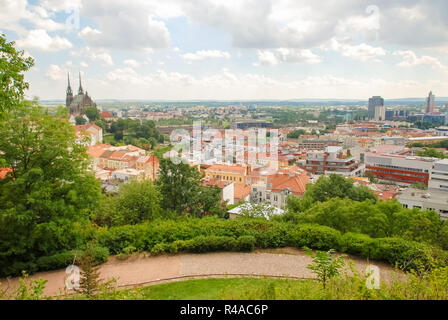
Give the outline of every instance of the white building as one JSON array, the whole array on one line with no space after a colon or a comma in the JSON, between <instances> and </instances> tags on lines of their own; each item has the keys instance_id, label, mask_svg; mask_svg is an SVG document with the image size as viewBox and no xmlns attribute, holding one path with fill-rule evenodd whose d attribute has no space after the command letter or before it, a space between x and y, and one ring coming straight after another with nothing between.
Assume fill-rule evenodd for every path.
<instances>
[{"instance_id":1,"label":"white building","mask_svg":"<svg viewBox=\"0 0 448 320\"><path fill-rule=\"evenodd\" d=\"M446 191L448 192L448 159L446 159L435 162L432 170L431 173L429 184L429 188L432 189L437 189L442 191ZM446 195L448 198L448 194Z\"/></svg>"},{"instance_id":2,"label":"white building","mask_svg":"<svg viewBox=\"0 0 448 320\"><path fill-rule=\"evenodd\" d=\"M412 209L416 208L422 210L433 210L437 212L441 217L445 221L448 217L448 198L446 192L433 189L431 190L420 190L413 188L408 188L403 191L397 196L397 200L406 208Z\"/></svg>"}]
</instances>

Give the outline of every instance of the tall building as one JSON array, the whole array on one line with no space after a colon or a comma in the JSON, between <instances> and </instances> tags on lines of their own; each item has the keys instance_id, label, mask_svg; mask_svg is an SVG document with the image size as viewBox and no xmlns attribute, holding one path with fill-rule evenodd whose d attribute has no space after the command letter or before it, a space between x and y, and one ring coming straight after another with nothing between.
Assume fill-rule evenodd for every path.
<instances>
[{"instance_id":1,"label":"tall building","mask_svg":"<svg viewBox=\"0 0 448 320\"><path fill-rule=\"evenodd\" d=\"M87 91L84 93L81 80L81 76L79 73L79 87L78 94L74 97L73 94L70 83L70 77L68 73L68 86L66 92L66 105L69 109L70 115L76 116L84 113L85 109L88 107L96 107L96 103L90 98Z\"/></svg>"},{"instance_id":2,"label":"tall building","mask_svg":"<svg viewBox=\"0 0 448 320\"><path fill-rule=\"evenodd\" d=\"M384 109L384 99L380 96L373 96L373 97L369 99L368 110L368 118L371 119L375 119L375 115L383 116L381 120L385 120L385 108L384 111L384 116L383 113L383 109L376 110L377 107L383 107Z\"/></svg>"},{"instance_id":3,"label":"tall building","mask_svg":"<svg viewBox=\"0 0 448 320\"><path fill-rule=\"evenodd\" d=\"M428 97L426 100L426 104L425 113L432 113L434 112L434 108L435 96L432 92L431 90Z\"/></svg>"}]
</instances>

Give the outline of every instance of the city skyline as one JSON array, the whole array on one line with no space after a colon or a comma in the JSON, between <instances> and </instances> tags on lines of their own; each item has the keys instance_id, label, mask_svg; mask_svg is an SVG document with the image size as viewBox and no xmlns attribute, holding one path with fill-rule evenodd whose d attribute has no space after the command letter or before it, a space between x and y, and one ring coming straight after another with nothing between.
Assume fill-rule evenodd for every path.
<instances>
[{"instance_id":1,"label":"city skyline","mask_svg":"<svg viewBox=\"0 0 448 320\"><path fill-rule=\"evenodd\" d=\"M321 4L308 1L257 1L257 7L250 1L228 1L224 3L208 0L198 2L170 0L164 2L133 0L125 3L118 1L89 1L20 0L13 2L0 0L0 30L21 49L36 59L36 65L25 77L31 84L28 97L37 96L42 99L64 99L68 71L74 76L81 72L84 84L95 99L197 100L356 99L366 100L374 94L389 99L426 97L430 90L438 96L448 96L448 51L447 4L442 1L356 1L340 1L336 4ZM76 77L71 77L72 83L76 83Z\"/></svg>"}]
</instances>

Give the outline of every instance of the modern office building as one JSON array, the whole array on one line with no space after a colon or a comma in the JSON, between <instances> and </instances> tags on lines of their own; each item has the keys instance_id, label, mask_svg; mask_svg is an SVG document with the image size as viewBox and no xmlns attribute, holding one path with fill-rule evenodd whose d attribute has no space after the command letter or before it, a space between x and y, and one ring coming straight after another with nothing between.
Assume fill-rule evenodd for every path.
<instances>
[{"instance_id":1,"label":"modern office building","mask_svg":"<svg viewBox=\"0 0 448 320\"><path fill-rule=\"evenodd\" d=\"M405 185L422 183L428 186L431 172L435 159L419 157L412 157L396 154L366 153L365 155L366 173L369 172L373 174L376 179L383 181L393 182L399 185Z\"/></svg>"},{"instance_id":2,"label":"modern office building","mask_svg":"<svg viewBox=\"0 0 448 320\"><path fill-rule=\"evenodd\" d=\"M434 109L435 95L433 95L432 90L429 94L428 98L426 100L426 104L425 113L429 114L434 112Z\"/></svg>"},{"instance_id":3,"label":"modern office building","mask_svg":"<svg viewBox=\"0 0 448 320\"><path fill-rule=\"evenodd\" d=\"M380 96L373 96L373 97L369 99L368 108L368 115L369 119L375 119L376 111L377 113L376 108L378 107L384 107L384 99ZM382 114L383 112L381 108L379 112L378 110L378 114ZM384 111L384 116L382 120L385 120L385 108Z\"/></svg>"}]
</instances>

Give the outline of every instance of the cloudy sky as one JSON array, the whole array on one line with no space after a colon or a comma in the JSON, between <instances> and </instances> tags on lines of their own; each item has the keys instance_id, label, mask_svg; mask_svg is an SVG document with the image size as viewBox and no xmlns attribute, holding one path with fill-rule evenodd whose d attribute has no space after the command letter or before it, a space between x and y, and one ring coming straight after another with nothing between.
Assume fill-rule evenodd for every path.
<instances>
[{"instance_id":1,"label":"cloudy sky","mask_svg":"<svg viewBox=\"0 0 448 320\"><path fill-rule=\"evenodd\" d=\"M45 99L65 99L66 75L70 70L73 89L78 89L77 72L83 74L83 85L95 99L165 99L174 100L207 99L269 99L342 98L365 99L373 95L381 95L388 99L404 97L425 97L431 89L438 96L448 96L448 0L326 0L163 0L0 0L0 32L5 33L8 40L15 40L17 46L36 59L36 65L26 76L31 85L29 95Z\"/></svg>"}]
</instances>

